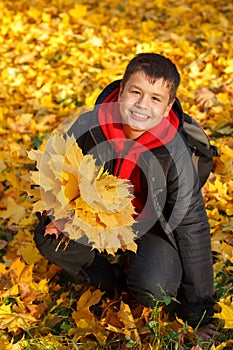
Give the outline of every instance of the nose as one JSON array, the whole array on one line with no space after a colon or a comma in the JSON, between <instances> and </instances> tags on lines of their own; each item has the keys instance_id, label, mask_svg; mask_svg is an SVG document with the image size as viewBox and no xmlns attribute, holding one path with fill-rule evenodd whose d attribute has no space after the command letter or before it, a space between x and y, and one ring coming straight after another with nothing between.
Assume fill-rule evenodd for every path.
<instances>
[{"instance_id":1,"label":"nose","mask_svg":"<svg viewBox=\"0 0 233 350\"><path fill-rule=\"evenodd\" d=\"M148 99L146 95L144 94L140 94L142 95L139 95L137 100L135 104L137 104L135 105L141 108L147 108L148 106Z\"/></svg>"}]
</instances>

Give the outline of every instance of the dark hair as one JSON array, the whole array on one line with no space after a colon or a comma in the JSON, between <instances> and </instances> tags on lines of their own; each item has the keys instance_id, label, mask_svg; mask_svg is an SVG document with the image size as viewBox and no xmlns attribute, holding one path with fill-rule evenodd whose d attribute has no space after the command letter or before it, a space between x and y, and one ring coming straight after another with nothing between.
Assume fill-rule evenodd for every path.
<instances>
[{"instance_id":1,"label":"dark hair","mask_svg":"<svg viewBox=\"0 0 233 350\"><path fill-rule=\"evenodd\" d=\"M165 83L168 87L170 91L169 94L169 103L176 97L176 92L178 87L180 83L180 76L178 72L175 64L168 58L159 54L151 53L140 53L131 60L127 66L121 83L122 89L124 89L126 83L129 79L132 74L136 72L141 71L145 74L149 81L152 85L156 80L163 79Z\"/></svg>"}]
</instances>

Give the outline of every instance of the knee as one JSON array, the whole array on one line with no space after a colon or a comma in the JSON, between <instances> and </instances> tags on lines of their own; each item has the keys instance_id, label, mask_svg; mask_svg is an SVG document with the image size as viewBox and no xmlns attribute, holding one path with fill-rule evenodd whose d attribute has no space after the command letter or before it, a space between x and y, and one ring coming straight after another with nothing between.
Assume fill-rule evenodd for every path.
<instances>
[{"instance_id":1,"label":"knee","mask_svg":"<svg viewBox=\"0 0 233 350\"><path fill-rule=\"evenodd\" d=\"M135 275L133 274L129 275L127 282L128 289L135 298L143 305L149 307L154 307L158 301L164 302L166 297L171 297L175 298L179 289L181 281L182 270L176 269L176 273L173 271L160 271L160 274L149 274L146 272L141 272Z\"/></svg>"},{"instance_id":2,"label":"knee","mask_svg":"<svg viewBox=\"0 0 233 350\"><path fill-rule=\"evenodd\" d=\"M178 288L178 284L174 283L172 286L171 282L169 286L168 284L162 282L158 282L153 285L150 283L146 283L148 282L138 280L137 283L133 283L129 278L127 282L128 289L133 296L143 305L149 307L154 307L155 305L158 301L162 303L167 296L172 297L176 297Z\"/></svg>"},{"instance_id":3,"label":"knee","mask_svg":"<svg viewBox=\"0 0 233 350\"><path fill-rule=\"evenodd\" d=\"M127 284L130 291L142 305L151 307L158 301L164 301L165 296L175 297L177 296L177 292L180 286L182 277L182 265L177 251L165 240L161 237L149 234L144 236L139 243L139 248L137 254L131 254L128 271L128 279Z\"/></svg>"}]
</instances>

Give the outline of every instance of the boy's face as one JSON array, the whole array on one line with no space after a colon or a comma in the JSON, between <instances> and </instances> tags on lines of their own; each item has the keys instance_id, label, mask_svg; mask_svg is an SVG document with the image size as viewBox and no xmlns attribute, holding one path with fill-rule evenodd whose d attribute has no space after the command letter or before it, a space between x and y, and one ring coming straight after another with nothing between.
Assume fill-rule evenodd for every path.
<instances>
[{"instance_id":1,"label":"boy's face","mask_svg":"<svg viewBox=\"0 0 233 350\"><path fill-rule=\"evenodd\" d=\"M167 117L174 101L169 102L169 89L162 79L155 81L154 84L150 83L148 79L143 72L139 71L132 74L126 83L123 90L121 87L118 100L120 111L123 123L123 130L127 138L134 139L138 137L146 131L158 125L164 117Z\"/></svg>"}]
</instances>

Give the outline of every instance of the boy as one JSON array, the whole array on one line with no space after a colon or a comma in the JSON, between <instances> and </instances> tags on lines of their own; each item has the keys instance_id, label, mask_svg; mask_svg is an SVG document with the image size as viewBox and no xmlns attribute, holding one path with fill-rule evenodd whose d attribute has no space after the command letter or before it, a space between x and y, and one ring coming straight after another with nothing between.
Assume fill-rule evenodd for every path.
<instances>
[{"instance_id":1,"label":"boy","mask_svg":"<svg viewBox=\"0 0 233 350\"><path fill-rule=\"evenodd\" d=\"M195 328L200 323L199 335L206 339L214 335L216 329L210 320L213 313L213 271L209 227L197 174L193 166L188 147L182 133L182 110L175 94L180 83L180 77L176 67L169 59L157 54L147 53L138 55L129 62L122 80L114 82L105 88L98 98L94 110L83 115L73 124L68 133L74 135L84 154L90 153L111 173L122 178L129 179L133 185L135 198L133 203L137 213L135 229L138 233L137 246L137 253L128 252L128 266L123 278L127 285L127 290L143 305L153 307L155 299L162 299L162 289L169 295L177 298L180 302L177 314ZM112 295L119 282L119 270L104 257L82 241L71 241L65 251L62 243L58 252L54 251L61 237L44 236L44 228L49 221L49 217L42 217L35 231L35 241L42 254L52 262L60 266L78 281L85 281L99 287Z\"/></svg>"}]
</instances>

